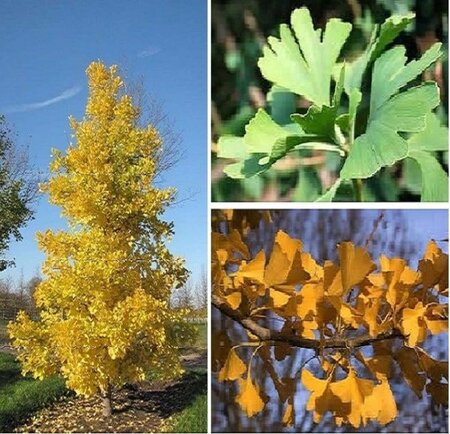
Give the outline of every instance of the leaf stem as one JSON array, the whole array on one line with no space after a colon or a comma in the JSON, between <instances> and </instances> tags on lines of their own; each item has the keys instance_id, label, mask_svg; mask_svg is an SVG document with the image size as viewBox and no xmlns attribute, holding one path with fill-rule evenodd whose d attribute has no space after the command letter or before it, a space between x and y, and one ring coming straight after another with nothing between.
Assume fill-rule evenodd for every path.
<instances>
[{"instance_id":1,"label":"leaf stem","mask_svg":"<svg viewBox=\"0 0 450 434\"><path fill-rule=\"evenodd\" d=\"M250 373L251 371L251 367L253 359L258 350L264 345L264 343L260 343L259 345L252 354L249 361L247 374L247 378L251 377Z\"/></svg>"},{"instance_id":2,"label":"leaf stem","mask_svg":"<svg viewBox=\"0 0 450 434\"><path fill-rule=\"evenodd\" d=\"M352 179L352 182L355 195L355 198L357 202L363 202L363 194L362 189L363 191L363 186L362 179Z\"/></svg>"},{"instance_id":3,"label":"leaf stem","mask_svg":"<svg viewBox=\"0 0 450 434\"><path fill-rule=\"evenodd\" d=\"M258 342L245 342L235 345L231 348L233 350L238 348L253 347L257 347L261 345L260 341L256 341Z\"/></svg>"},{"instance_id":4,"label":"leaf stem","mask_svg":"<svg viewBox=\"0 0 450 434\"><path fill-rule=\"evenodd\" d=\"M307 142L309 143L304 143L296 146L293 150L315 150L324 151L335 152L339 154L341 156L345 156L345 154L344 150L340 148L333 144L324 143L320 142Z\"/></svg>"}]
</instances>

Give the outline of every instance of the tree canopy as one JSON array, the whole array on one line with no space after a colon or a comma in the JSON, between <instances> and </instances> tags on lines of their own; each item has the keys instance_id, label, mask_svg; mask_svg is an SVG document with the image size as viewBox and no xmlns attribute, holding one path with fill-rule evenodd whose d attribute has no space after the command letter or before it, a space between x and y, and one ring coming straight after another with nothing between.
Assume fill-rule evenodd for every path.
<instances>
[{"instance_id":1,"label":"tree canopy","mask_svg":"<svg viewBox=\"0 0 450 434\"><path fill-rule=\"evenodd\" d=\"M60 207L69 224L69 231L48 230L37 235L39 246L48 255L43 266L44 279L35 292L36 305L40 310L40 319L34 322L23 312L8 329L24 371L40 379L57 372L63 375L68 387L82 395L102 394L105 400L105 415L110 413L111 387L144 378L150 370L154 375L177 376L182 372L178 356L178 344L189 340L193 332L184 322L184 311L172 311L169 305L171 290L182 285L188 276L182 259L172 255L165 244L173 234L173 224L162 219L162 214L173 201L175 192L174 188L159 188L154 184L162 143L157 130L151 125L139 126L140 111L130 96L123 92L123 82L115 66L107 67L100 62L93 62L87 69L89 92L85 116L81 121L70 118L74 141L65 152L54 150L50 169L53 175L42 188L49 196L49 202Z\"/></svg>"}]
</instances>

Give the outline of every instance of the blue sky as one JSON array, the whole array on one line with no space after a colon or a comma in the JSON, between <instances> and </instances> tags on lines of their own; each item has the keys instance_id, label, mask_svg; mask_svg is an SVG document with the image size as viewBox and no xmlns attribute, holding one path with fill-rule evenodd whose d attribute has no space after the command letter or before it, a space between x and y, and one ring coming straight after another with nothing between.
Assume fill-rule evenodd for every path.
<instances>
[{"instance_id":1,"label":"blue sky","mask_svg":"<svg viewBox=\"0 0 450 434\"><path fill-rule=\"evenodd\" d=\"M2 2L0 34L0 113L4 114L17 134L17 142L28 147L32 162L42 171L47 171L51 148L66 149L69 141L68 115L82 118L87 96L85 70L90 62L99 59L108 64L118 64L133 78L142 78L148 94L161 102L164 110L183 139L183 157L179 164L165 174L163 184L177 187L181 201L166 213L165 218L175 222L175 236L170 245L173 253L187 257L187 265L196 280L207 260L207 82L207 12L205 0L148 0L32 1L19 0ZM1 277L11 276L16 277L23 271L25 278L31 277L40 266L44 257L38 249L35 239L35 231L65 227L58 208L49 205L44 195L36 205L35 219L22 232L24 241L12 243L8 257L15 258L17 267L2 273Z\"/></svg>"}]
</instances>

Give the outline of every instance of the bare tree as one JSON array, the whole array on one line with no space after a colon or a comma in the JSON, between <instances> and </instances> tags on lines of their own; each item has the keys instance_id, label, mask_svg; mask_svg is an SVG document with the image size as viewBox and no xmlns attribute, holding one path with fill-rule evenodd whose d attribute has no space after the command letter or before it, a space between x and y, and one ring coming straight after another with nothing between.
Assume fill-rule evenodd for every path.
<instances>
[{"instance_id":1,"label":"bare tree","mask_svg":"<svg viewBox=\"0 0 450 434\"><path fill-rule=\"evenodd\" d=\"M180 309L189 309L191 310L195 308L195 303L194 286L193 282L190 277L183 286L175 291L173 297L173 307Z\"/></svg>"},{"instance_id":2,"label":"bare tree","mask_svg":"<svg viewBox=\"0 0 450 434\"><path fill-rule=\"evenodd\" d=\"M207 312L208 298L208 282L206 270L203 266L199 280L195 286L195 296L196 306L200 313L204 314L206 316Z\"/></svg>"},{"instance_id":3,"label":"bare tree","mask_svg":"<svg viewBox=\"0 0 450 434\"><path fill-rule=\"evenodd\" d=\"M127 80L123 80L126 84L124 87L123 92L132 97L134 103L140 110L140 122L141 126L151 125L156 128L162 141L162 146L154 157L157 164L157 175L160 177L166 171L177 164L184 155L181 149L182 139L181 134L176 130L172 121L164 110L162 102L154 96L149 94L145 89L144 79L142 77L136 78L130 77L125 68L121 68L123 76L128 76Z\"/></svg>"}]
</instances>

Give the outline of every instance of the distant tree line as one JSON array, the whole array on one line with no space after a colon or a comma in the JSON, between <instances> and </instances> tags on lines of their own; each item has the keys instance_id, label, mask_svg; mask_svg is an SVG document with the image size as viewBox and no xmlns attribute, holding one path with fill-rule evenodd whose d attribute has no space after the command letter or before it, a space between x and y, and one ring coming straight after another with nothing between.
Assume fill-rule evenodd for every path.
<instances>
[{"instance_id":1,"label":"distant tree line","mask_svg":"<svg viewBox=\"0 0 450 434\"><path fill-rule=\"evenodd\" d=\"M42 279L37 273L26 281L22 275L16 282L11 278L0 279L0 320L13 320L19 311L24 310L32 317L37 317L38 313L34 299L34 292Z\"/></svg>"},{"instance_id":2,"label":"distant tree line","mask_svg":"<svg viewBox=\"0 0 450 434\"><path fill-rule=\"evenodd\" d=\"M200 276L196 282L190 277L185 284L181 288L174 291L171 302L174 309L187 309L191 311L192 318L207 318L208 286L206 270L203 269Z\"/></svg>"}]
</instances>

